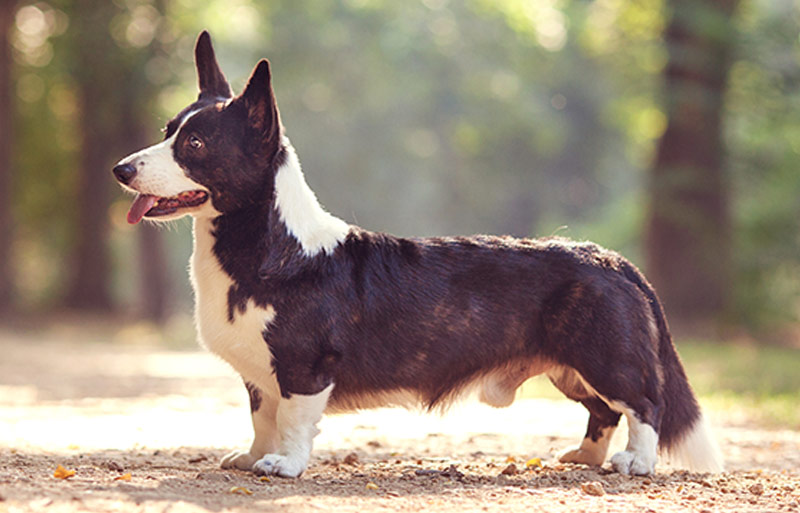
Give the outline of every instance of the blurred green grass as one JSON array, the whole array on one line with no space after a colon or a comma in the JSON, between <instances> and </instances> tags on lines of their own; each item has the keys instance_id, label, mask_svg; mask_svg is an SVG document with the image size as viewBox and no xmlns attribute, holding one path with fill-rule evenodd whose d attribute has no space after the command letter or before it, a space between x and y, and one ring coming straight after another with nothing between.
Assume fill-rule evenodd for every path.
<instances>
[{"instance_id":1,"label":"blurred green grass","mask_svg":"<svg viewBox=\"0 0 800 513\"><path fill-rule=\"evenodd\" d=\"M702 341L682 341L677 346L690 381L704 408L768 428L800 429L800 349L737 343L722 343ZM527 381L521 388L519 397L563 398L562 394L555 389L543 375Z\"/></svg>"}]
</instances>

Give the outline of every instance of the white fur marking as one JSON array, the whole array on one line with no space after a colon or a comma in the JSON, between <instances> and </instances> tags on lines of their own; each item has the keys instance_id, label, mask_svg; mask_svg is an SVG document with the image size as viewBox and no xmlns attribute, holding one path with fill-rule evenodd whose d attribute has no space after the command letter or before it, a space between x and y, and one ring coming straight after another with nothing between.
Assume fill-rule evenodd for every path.
<instances>
[{"instance_id":1,"label":"white fur marking","mask_svg":"<svg viewBox=\"0 0 800 513\"><path fill-rule=\"evenodd\" d=\"M164 197L174 196L187 190L206 189L188 178L183 170L174 159L173 146L178 134L185 123L200 110L196 110L188 114L183 120L180 126L171 137L161 142L143 149L122 159L118 164L131 164L136 168L137 174L127 188L141 193Z\"/></svg>"},{"instance_id":2,"label":"white fur marking","mask_svg":"<svg viewBox=\"0 0 800 513\"><path fill-rule=\"evenodd\" d=\"M654 472L658 451L658 436L653 427L640 421L637 417L635 411L623 402L619 401L612 401L597 392L578 371L574 371L574 375L578 378L585 389L590 393L602 399L612 410L624 414L628 421L628 443L626 449L612 456L611 461L612 465L617 472L628 475L649 475Z\"/></svg>"},{"instance_id":3,"label":"white fur marking","mask_svg":"<svg viewBox=\"0 0 800 513\"><path fill-rule=\"evenodd\" d=\"M233 467L250 470L255 462L278 447L276 416L279 393L278 383L271 369L272 356L261 334L277 316L275 309L270 304L265 308L258 307L250 299L243 314L235 309L233 322L229 322L227 292L233 283L230 277L223 271L213 253L212 220L202 217L194 217L194 249L190 263L190 273L195 296L195 320L201 345L228 362L244 379L258 387L262 394L262 406L253 414L254 440L249 451L236 451L223 458L221 465L225 468Z\"/></svg>"},{"instance_id":4,"label":"white fur marking","mask_svg":"<svg viewBox=\"0 0 800 513\"><path fill-rule=\"evenodd\" d=\"M174 196L187 190L206 189L188 178L183 170L174 159L172 147L178 132L171 137L157 144L146 148L124 159L121 163L131 163L137 170L137 174L128 187L141 193L164 197Z\"/></svg>"},{"instance_id":5,"label":"white fur marking","mask_svg":"<svg viewBox=\"0 0 800 513\"><path fill-rule=\"evenodd\" d=\"M676 443L667 453L667 458L671 461L685 466L694 471L718 473L724 471L723 458L705 419L701 415L683 438Z\"/></svg>"},{"instance_id":6,"label":"white fur marking","mask_svg":"<svg viewBox=\"0 0 800 513\"><path fill-rule=\"evenodd\" d=\"M275 179L275 191L276 205L281 218L290 234L300 243L306 256L313 256L322 251L329 253L344 239L349 230L348 224L325 211L306 182L301 169L299 160L288 139L284 138L287 149L286 162L278 169Z\"/></svg>"},{"instance_id":7,"label":"white fur marking","mask_svg":"<svg viewBox=\"0 0 800 513\"><path fill-rule=\"evenodd\" d=\"M131 183L122 187L130 191L160 197L172 197L184 192L195 190L200 190L209 193L208 189L190 179L174 158L173 146L178 134L185 123L200 110L196 110L188 114L183 120L180 126L171 137L161 142L143 149L122 159L118 164L131 164L136 168L137 172ZM168 221L176 219L190 213L198 217L213 217L220 214L213 207L210 200L197 207L191 209L183 208L172 214L163 215L152 220L161 221Z\"/></svg>"},{"instance_id":8,"label":"white fur marking","mask_svg":"<svg viewBox=\"0 0 800 513\"><path fill-rule=\"evenodd\" d=\"M298 477L307 467L314 439L319 432L316 426L325 410L329 397L334 385L330 384L324 391L314 395L293 395L288 399L281 398L278 406L277 417L277 424L280 435L280 446L278 454L267 454L256 462L253 466L253 470L256 474L271 475L278 475L284 477Z\"/></svg>"},{"instance_id":9,"label":"white fur marking","mask_svg":"<svg viewBox=\"0 0 800 513\"><path fill-rule=\"evenodd\" d=\"M277 397L277 382L270 368L272 356L263 338L263 332L278 315L271 304L263 308L256 306L252 298L248 302L244 312L235 309L232 323L228 318L228 291L233 284L232 280L222 269L212 251L214 240L211 219L194 218L194 249L191 260L190 272L195 293L195 319L201 344L225 360L247 380L257 386L264 395Z\"/></svg>"},{"instance_id":10,"label":"white fur marking","mask_svg":"<svg viewBox=\"0 0 800 513\"><path fill-rule=\"evenodd\" d=\"M658 446L658 435L652 426L640 421L634 411L622 402L614 401L609 405L614 409L625 414L629 427L629 437L626 449L612 456L611 463L614 469L621 474L630 475L648 475L653 474L657 460Z\"/></svg>"}]
</instances>

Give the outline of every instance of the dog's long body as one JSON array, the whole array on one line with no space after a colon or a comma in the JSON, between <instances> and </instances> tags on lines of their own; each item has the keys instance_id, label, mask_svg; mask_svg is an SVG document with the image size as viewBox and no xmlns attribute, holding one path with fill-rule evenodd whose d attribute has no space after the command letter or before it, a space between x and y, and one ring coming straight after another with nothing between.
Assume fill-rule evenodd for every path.
<instances>
[{"instance_id":1,"label":"dog's long body","mask_svg":"<svg viewBox=\"0 0 800 513\"><path fill-rule=\"evenodd\" d=\"M353 227L324 211L305 182L295 151L282 131L267 61L258 63L243 94L235 98L219 68L207 33L202 33L196 47L200 97L167 125L166 140L123 159L113 170L119 182L138 194L128 215L129 221L173 219L189 213L194 217L194 250L190 269L196 296L196 321L202 343L241 373L250 395L255 437L251 450L229 454L221 465L290 477L299 475L307 466L317 423L325 410L347 410L390 404L442 406L469 390L478 389L482 400L498 407L512 403L517 387L529 377L545 372L560 390L590 410L587 434L580 447L562 454L562 461L601 465L605 460L611 436L624 413L630 425L628 447L611 458L612 467L625 474L652 474L660 447L696 470L720 470L720 460L674 347L658 299L640 272L620 255L594 245L557 238L534 240L505 237L401 238Z\"/></svg>"}]
</instances>

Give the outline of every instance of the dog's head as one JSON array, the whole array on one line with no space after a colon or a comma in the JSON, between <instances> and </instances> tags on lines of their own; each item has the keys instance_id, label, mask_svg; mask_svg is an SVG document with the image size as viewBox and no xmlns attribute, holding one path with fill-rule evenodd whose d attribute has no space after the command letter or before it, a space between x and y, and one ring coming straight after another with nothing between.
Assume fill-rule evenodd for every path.
<instances>
[{"instance_id":1,"label":"dog's head","mask_svg":"<svg viewBox=\"0 0 800 513\"><path fill-rule=\"evenodd\" d=\"M270 66L267 60L261 60L254 69L243 93L235 98L216 60L209 34L203 31L198 38L195 49L195 56L200 92L197 100L182 111L166 125L165 140L122 159L113 170L115 176L125 189L137 194L128 214L128 222L134 224L144 217L153 220L172 220L187 214L211 217L233 212L258 203L269 197L274 186L274 171L281 154L281 123L271 84Z\"/></svg>"}]
</instances>

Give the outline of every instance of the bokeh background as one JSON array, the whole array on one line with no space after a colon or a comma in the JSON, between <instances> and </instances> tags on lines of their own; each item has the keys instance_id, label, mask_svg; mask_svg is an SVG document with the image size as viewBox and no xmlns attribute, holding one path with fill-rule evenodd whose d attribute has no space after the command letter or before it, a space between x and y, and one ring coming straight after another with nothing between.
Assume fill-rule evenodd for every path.
<instances>
[{"instance_id":1,"label":"bokeh background","mask_svg":"<svg viewBox=\"0 0 800 513\"><path fill-rule=\"evenodd\" d=\"M41 325L65 315L147 326L150 334L172 344L192 344L191 297L186 270L192 236L188 219L166 226L125 225L129 200L116 185L109 170L120 157L160 139L165 121L197 96L192 48L200 29L211 31L221 66L238 92L259 57L270 58L281 114L312 187L328 210L352 223L401 235L488 233L590 239L620 251L643 269L662 296L672 326L681 336L798 346L800 303L800 38L800 3L793 0L275 0L54 0L37 2L3 1L0 11L0 307L7 325Z\"/></svg>"}]
</instances>

